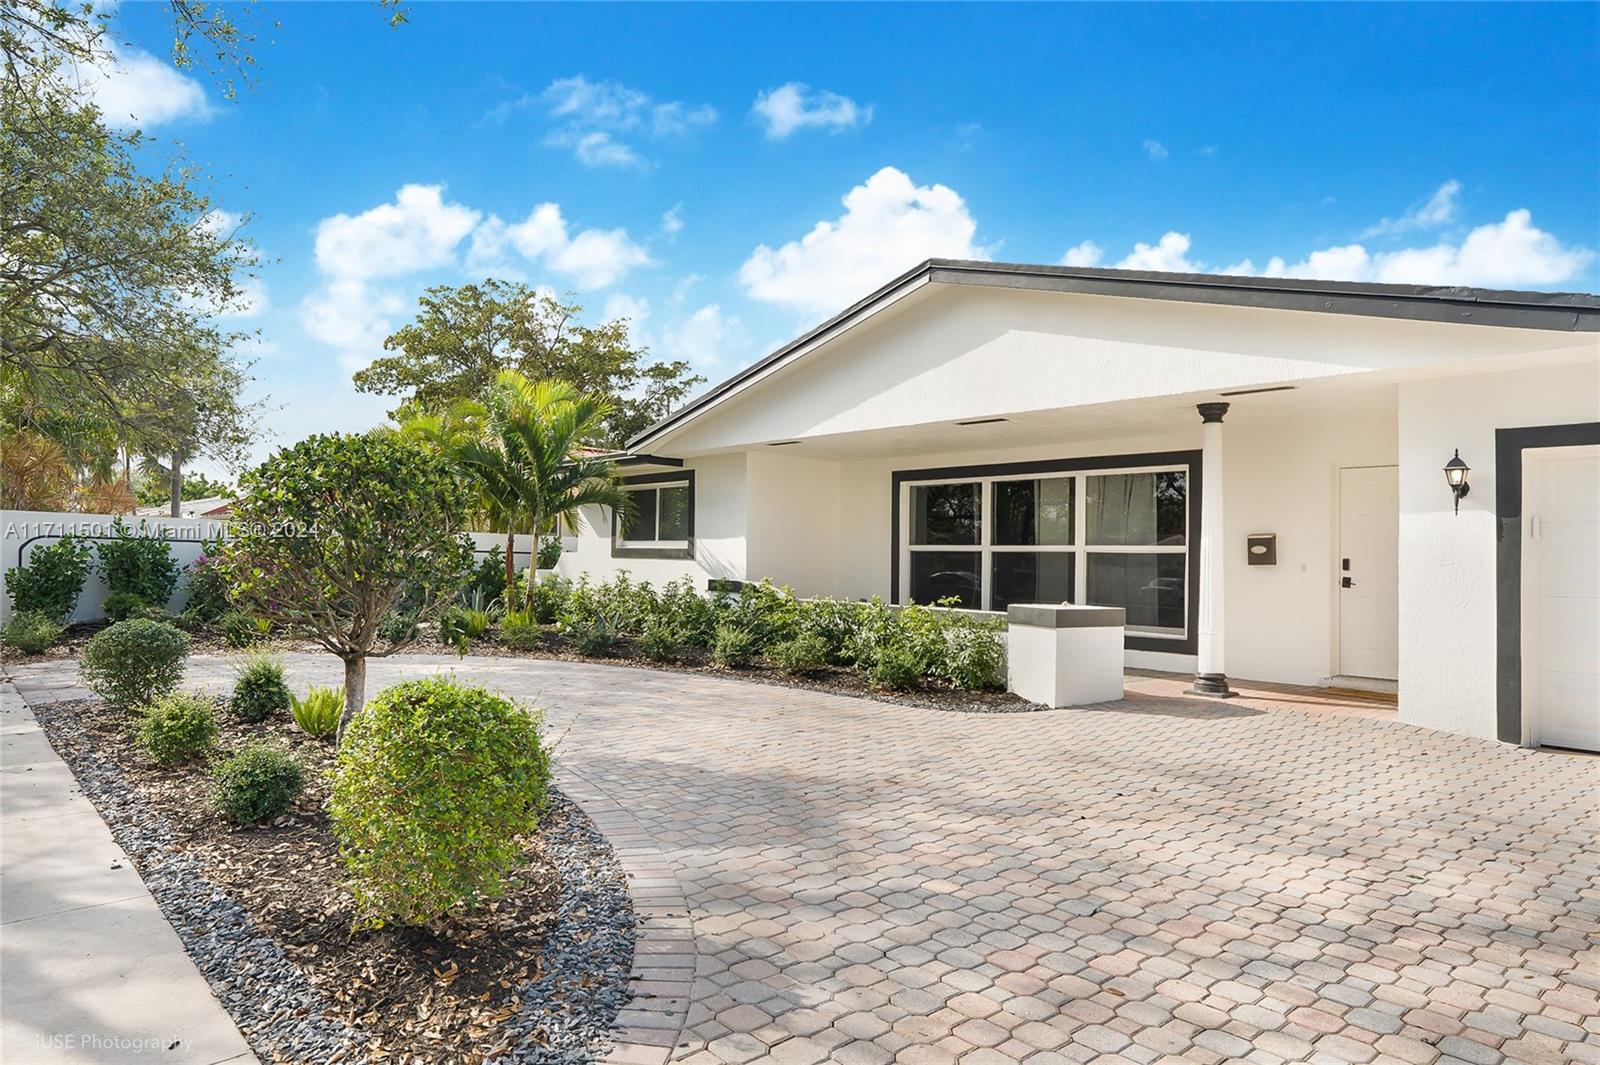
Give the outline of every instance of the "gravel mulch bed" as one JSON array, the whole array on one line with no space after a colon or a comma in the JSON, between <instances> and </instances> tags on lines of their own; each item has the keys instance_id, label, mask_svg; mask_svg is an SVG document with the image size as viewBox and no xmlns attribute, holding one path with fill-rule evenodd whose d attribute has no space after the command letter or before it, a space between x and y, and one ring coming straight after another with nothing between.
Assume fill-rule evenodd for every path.
<instances>
[{"instance_id":1,"label":"gravel mulch bed","mask_svg":"<svg viewBox=\"0 0 1600 1065\"><path fill-rule=\"evenodd\" d=\"M583 1063L600 1055L617 1012L627 1000L635 923L625 877L605 840L576 805L555 792L538 836L527 841L515 888L503 899L433 929L351 930L354 910L323 809L333 752L284 721L250 726L221 711L223 754L249 738L270 738L292 747L308 768L306 791L291 811L268 826L238 829L213 812L209 779L200 767L160 769L137 747L128 716L96 701L74 700L34 707L38 720L135 866L199 967L262 1060L284 1062L350 1061Z\"/></svg>"}]
</instances>

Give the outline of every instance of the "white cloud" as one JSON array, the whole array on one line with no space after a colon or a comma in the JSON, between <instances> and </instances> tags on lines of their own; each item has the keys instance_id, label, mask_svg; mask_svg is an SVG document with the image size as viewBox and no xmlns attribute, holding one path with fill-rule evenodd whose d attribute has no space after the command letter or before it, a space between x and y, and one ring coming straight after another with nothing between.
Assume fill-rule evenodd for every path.
<instances>
[{"instance_id":1,"label":"white cloud","mask_svg":"<svg viewBox=\"0 0 1600 1065\"><path fill-rule=\"evenodd\" d=\"M1091 267L1097 265L1103 257L1103 248L1088 239L1067 250L1061 261L1063 265L1078 267Z\"/></svg>"},{"instance_id":2,"label":"white cloud","mask_svg":"<svg viewBox=\"0 0 1600 1065\"><path fill-rule=\"evenodd\" d=\"M354 279L404 274L453 262L455 247L473 230L482 215L478 211L443 200L443 186L408 184L400 189L393 203L383 204L353 216L340 213L319 222L314 243L318 270L330 276Z\"/></svg>"},{"instance_id":3,"label":"white cloud","mask_svg":"<svg viewBox=\"0 0 1600 1065\"><path fill-rule=\"evenodd\" d=\"M301 325L308 335L340 350L342 363L349 372L362 368L381 352L384 339L394 331L396 317L405 310L406 301L393 291L374 290L366 281L358 278L337 278L310 295L301 303Z\"/></svg>"},{"instance_id":4,"label":"white cloud","mask_svg":"<svg viewBox=\"0 0 1600 1065\"><path fill-rule=\"evenodd\" d=\"M241 279L238 283L240 295L224 317L245 319L258 317L268 309L270 303L267 284L262 278L252 276Z\"/></svg>"},{"instance_id":5,"label":"white cloud","mask_svg":"<svg viewBox=\"0 0 1600 1065\"><path fill-rule=\"evenodd\" d=\"M1192 261L1186 256L1192 244L1189 235L1170 230L1154 245L1138 242L1130 253L1116 264L1117 268L1150 271L1183 272L1187 273L1202 272L1205 268L1203 263Z\"/></svg>"},{"instance_id":6,"label":"white cloud","mask_svg":"<svg viewBox=\"0 0 1600 1065\"><path fill-rule=\"evenodd\" d=\"M571 237L558 204L545 203L537 206L523 222L509 225L493 214L474 232L467 258L469 268L493 270L502 265L508 247L524 259L566 276L580 289L604 288L614 283L635 267L649 264L651 260L644 247L632 241L624 228L608 230L586 229Z\"/></svg>"},{"instance_id":7,"label":"white cloud","mask_svg":"<svg viewBox=\"0 0 1600 1065\"><path fill-rule=\"evenodd\" d=\"M679 203L661 215L661 230L668 235L674 235L680 232L684 227L684 217L683 204Z\"/></svg>"},{"instance_id":8,"label":"white cloud","mask_svg":"<svg viewBox=\"0 0 1600 1065\"><path fill-rule=\"evenodd\" d=\"M1469 231L1459 243L1441 241L1432 245L1373 252L1359 242L1316 249L1297 262L1275 255L1259 268L1248 258L1215 271L1222 274L1425 285L1518 288L1557 285L1575 280L1597 259L1594 250L1563 244L1556 236L1533 225L1528 209L1510 211L1502 221L1481 225ZM1205 263L1188 259L1190 241L1187 235L1169 231L1156 246L1140 243L1117 265L1124 268L1189 272L1205 271Z\"/></svg>"},{"instance_id":9,"label":"white cloud","mask_svg":"<svg viewBox=\"0 0 1600 1065\"><path fill-rule=\"evenodd\" d=\"M1414 205L1396 219L1385 218L1362 232L1362 238L1398 234L1419 229L1437 228L1455 220L1458 208L1457 198L1461 188L1460 182L1452 179L1441 185L1426 201Z\"/></svg>"},{"instance_id":10,"label":"white cloud","mask_svg":"<svg viewBox=\"0 0 1600 1065\"><path fill-rule=\"evenodd\" d=\"M774 249L762 243L740 268L739 281L750 298L815 313L836 311L929 257L987 258L986 249L972 242L977 226L960 195L944 185L917 186L903 171L886 166L843 197L844 214L834 221L819 221L805 236Z\"/></svg>"},{"instance_id":11,"label":"white cloud","mask_svg":"<svg viewBox=\"0 0 1600 1065\"><path fill-rule=\"evenodd\" d=\"M218 208L209 211L202 215L196 224L199 229L208 235L225 237L235 233L243 226L246 220L241 214Z\"/></svg>"},{"instance_id":12,"label":"white cloud","mask_svg":"<svg viewBox=\"0 0 1600 1065\"><path fill-rule=\"evenodd\" d=\"M623 293L613 293L607 300L602 310L601 321L608 322L626 319L628 323L627 329L629 341L636 347L653 347L647 326L651 313L649 300Z\"/></svg>"},{"instance_id":13,"label":"white cloud","mask_svg":"<svg viewBox=\"0 0 1600 1065\"><path fill-rule=\"evenodd\" d=\"M765 123L765 134L768 139L784 139L797 130L809 127L824 128L836 131L864 126L871 121L873 113L872 105L859 105L851 98L826 90L811 91L804 83L790 82L776 88L760 93L753 104L753 112Z\"/></svg>"},{"instance_id":14,"label":"white cloud","mask_svg":"<svg viewBox=\"0 0 1600 1065\"><path fill-rule=\"evenodd\" d=\"M1167 147L1160 141L1155 139L1147 139L1143 141L1143 146L1149 158L1153 160L1163 160L1167 158L1169 154Z\"/></svg>"},{"instance_id":15,"label":"white cloud","mask_svg":"<svg viewBox=\"0 0 1600 1065\"><path fill-rule=\"evenodd\" d=\"M112 44L100 61L80 63L76 69L79 85L101 111L107 124L115 128L149 127L183 119L205 120L214 113L201 84L163 60L135 48Z\"/></svg>"},{"instance_id":16,"label":"white cloud","mask_svg":"<svg viewBox=\"0 0 1600 1065\"><path fill-rule=\"evenodd\" d=\"M749 344L748 334L740 319L724 314L718 304L710 304L700 308L688 317L669 326L664 333L664 355L670 359L685 359L697 370L713 369L721 365L738 365Z\"/></svg>"},{"instance_id":17,"label":"white cloud","mask_svg":"<svg viewBox=\"0 0 1600 1065\"><path fill-rule=\"evenodd\" d=\"M544 137L547 145L571 150L580 163L592 167L639 167L649 163L625 137L647 137L657 139L679 136L714 123L718 114L710 105L694 105L679 101L657 101L645 93L613 81L592 81L580 75L554 81L541 92L499 105L484 117L489 121L503 121L516 111L541 107L557 125Z\"/></svg>"}]
</instances>

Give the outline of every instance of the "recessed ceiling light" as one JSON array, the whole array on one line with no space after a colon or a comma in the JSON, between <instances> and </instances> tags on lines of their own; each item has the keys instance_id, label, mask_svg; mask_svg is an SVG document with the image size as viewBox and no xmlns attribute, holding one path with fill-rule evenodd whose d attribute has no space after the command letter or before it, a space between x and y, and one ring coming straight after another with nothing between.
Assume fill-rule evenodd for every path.
<instances>
[{"instance_id":1,"label":"recessed ceiling light","mask_svg":"<svg viewBox=\"0 0 1600 1065\"><path fill-rule=\"evenodd\" d=\"M985 418L959 421L955 423L960 426L973 426L1005 422L1010 419L1003 417L992 417Z\"/></svg>"},{"instance_id":2,"label":"recessed ceiling light","mask_svg":"<svg viewBox=\"0 0 1600 1065\"><path fill-rule=\"evenodd\" d=\"M1287 385L1265 387L1222 392L1220 395L1229 397L1291 390L1295 390L1297 386Z\"/></svg>"}]
</instances>

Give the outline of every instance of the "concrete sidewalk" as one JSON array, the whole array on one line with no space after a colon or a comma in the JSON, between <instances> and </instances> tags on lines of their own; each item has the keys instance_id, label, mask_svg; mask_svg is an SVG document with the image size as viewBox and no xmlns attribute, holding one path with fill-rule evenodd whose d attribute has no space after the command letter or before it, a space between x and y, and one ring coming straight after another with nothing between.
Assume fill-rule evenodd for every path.
<instances>
[{"instance_id":1,"label":"concrete sidewalk","mask_svg":"<svg viewBox=\"0 0 1600 1065\"><path fill-rule=\"evenodd\" d=\"M181 1062L199 1064L256 1062L247 1043L200 974L140 878L10 682L0 681L0 969L0 1060L13 1064Z\"/></svg>"}]
</instances>

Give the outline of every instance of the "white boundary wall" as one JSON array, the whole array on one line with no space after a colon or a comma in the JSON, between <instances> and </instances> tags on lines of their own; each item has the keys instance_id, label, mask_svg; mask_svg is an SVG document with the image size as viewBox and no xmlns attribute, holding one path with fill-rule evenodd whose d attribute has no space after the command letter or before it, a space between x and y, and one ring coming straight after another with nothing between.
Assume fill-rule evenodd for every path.
<instances>
[{"instance_id":1,"label":"white boundary wall","mask_svg":"<svg viewBox=\"0 0 1600 1065\"><path fill-rule=\"evenodd\" d=\"M5 586L5 571L18 566L25 567L33 551L73 534L86 538L92 547L115 537L119 515L0 510L0 624L9 619L12 610L10 596ZM180 610L187 598L187 569L201 553L203 542L226 536L228 519L155 518L124 515L119 518L126 528L135 534L162 537L171 543L173 556L184 571L174 595L166 606L170 610ZM107 591L95 558L71 622L101 620ZM476 561L490 553L504 552L505 534L470 532L474 543ZM517 535L514 548L516 565L520 569L531 565L532 537Z\"/></svg>"}]
</instances>

